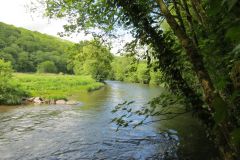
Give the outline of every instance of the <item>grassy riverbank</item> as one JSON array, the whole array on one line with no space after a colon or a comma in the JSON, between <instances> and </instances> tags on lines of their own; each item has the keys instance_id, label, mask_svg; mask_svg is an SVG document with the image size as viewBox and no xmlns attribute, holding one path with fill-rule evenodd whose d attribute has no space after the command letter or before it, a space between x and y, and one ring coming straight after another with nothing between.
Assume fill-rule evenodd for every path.
<instances>
[{"instance_id":1,"label":"grassy riverbank","mask_svg":"<svg viewBox=\"0 0 240 160\"><path fill-rule=\"evenodd\" d=\"M98 89L104 85L104 84L95 81L95 80L88 76L78 76L68 75L46 74L31 74L15 73L13 76L13 82L19 84L24 91L28 92L30 97L31 96L36 97L36 96L48 99L66 99L71 96L75 94L83 92L87 92Z\"/></svg>"}]
</instances>

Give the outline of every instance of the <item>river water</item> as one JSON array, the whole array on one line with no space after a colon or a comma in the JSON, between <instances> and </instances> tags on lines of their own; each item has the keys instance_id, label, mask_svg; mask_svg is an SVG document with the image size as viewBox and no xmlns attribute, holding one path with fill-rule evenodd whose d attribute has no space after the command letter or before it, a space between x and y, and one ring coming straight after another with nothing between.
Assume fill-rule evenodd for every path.
<instances>
[{"instance_id":1,"label":"river water","mask_svg":"<svg viewBox=\"0 0 240 160\"><path fill-rule=\"evenodd\" d=\"M14 106L0 106L0 159L7 160L73 160L77 159L96 160L102 160L106 159L115 160L148 160L183 159L197 159L195 160L209 159L213 154L210 142L208 142L203 133L202 129L198 124L198 122L188 115L169 121L141 126L134 129L131 127L123 128L116 132L117 126L109 121L116 116L110 112L116 105L126 100L135 100L136 107L145 104L153 98L161 94L162 88L158 87L151 87L147 85L108 81L105 87L97 91L83 94L74 97L83 103L75 106L59 105L50 105ZM166 129L175 135L170 136L161 132Z\"/></svg>"}]
</instances>

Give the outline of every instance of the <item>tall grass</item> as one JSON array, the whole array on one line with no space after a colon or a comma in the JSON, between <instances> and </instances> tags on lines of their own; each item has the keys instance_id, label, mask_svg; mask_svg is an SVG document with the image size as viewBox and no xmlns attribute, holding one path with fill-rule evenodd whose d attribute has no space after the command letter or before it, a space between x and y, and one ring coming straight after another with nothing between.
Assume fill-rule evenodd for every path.
<instances>
[{"instance_id":1,"label":"tall grass","mask_svg":"<svg viewBox=\"0 0 240 160\"><path fill-rule=\"evenodd\" d=\"M66 99L71 96L78 93L83 92L87 92L98 89L99 88L103 86L104 84L97 82L89 76L78 76L68 75L46 74L33 74L15 73L13 77L13 81L18 84L20 84L22 89L28 92L30 96L36 97L40 97L48 99Z\"/></svg>"}]
</instances>

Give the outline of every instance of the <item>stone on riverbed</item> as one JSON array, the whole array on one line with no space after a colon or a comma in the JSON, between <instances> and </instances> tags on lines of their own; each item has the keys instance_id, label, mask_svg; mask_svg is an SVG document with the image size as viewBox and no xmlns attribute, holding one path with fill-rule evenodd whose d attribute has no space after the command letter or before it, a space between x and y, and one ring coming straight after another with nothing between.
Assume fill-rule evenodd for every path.
<instances>
[{"instance_id":1,"label":"stone on riverbed","mask_svg":"<svg viewBox=\"0 0 240 160\"><path fill-rule=\"evenodd\" d=\"M44 103L43 99L39 97L37 97L33 99L33 103L37 104L41 104Z\"/></svg>"},{"instance_id":2,"label":"stone on riverbed","mask_svg":"<svg viewBox=\"0 0 240 160\"><path fill-rule=\"evenodd\" d=\"M66 104L69 105L77 105L78 103L78 102L70 100L71 101L67 101Z\"/></svg>"},{"instance_id":3,"label":"stone on riverbed","mask_svg":"<svg viewBox=\"0 0 240 160\"><path fill-rule=\"evenodd\" d=\"M66 101L65 100L58 100L54 103L58 105L62 105L66 104Z\"/></svg>"},{"instance_id":4,"label":"stone on riverbed","mask_svg":"<svg viewBox=\"0 0 240 160\"><path fill-rule=\"evenodd\" d=\"M33 97L29 98L23 98L22 101L23 104L51 104L55 105L53 104L60 105L75 105L79 104L79 102L71 100L68 101L63 99L56 100L52 99L44 99L40 97Z\"/></svg>"},{"instance_id":5,"label":"stone on riverbed","mask_svg":"<svg viewBox=\"0 0 240 160\"><path fill-rule=\"evenodd\" d=\"M32 102L34 101L35 97L31 97L31 98L26 99L27 101Z\"/></svg>"}]
</instances>

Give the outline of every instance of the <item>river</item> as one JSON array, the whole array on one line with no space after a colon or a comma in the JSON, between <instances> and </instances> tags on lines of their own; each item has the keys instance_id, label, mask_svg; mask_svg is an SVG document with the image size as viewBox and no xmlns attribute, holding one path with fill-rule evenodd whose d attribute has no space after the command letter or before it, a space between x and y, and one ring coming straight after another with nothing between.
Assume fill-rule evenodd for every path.
<instances>
[{"instance_id":1,"label":"river","mask_svg":"<svg viewBox=\"0 0 240 160\"><path fill-rule=\"evenodd\" d=\"M210 143L206 138L200 125L191 116L187 115L168 121L164 121L157 123L138 127L134 129L130 127L123 128L116 132L117 126L109 121L116 116L110 112L116 105L126 100L134 100L136 107L143 105L153 98L161 94L162 88L139 84L135 84L119 82L107 81L106 86L100 90L79 95L75 97L83 103L75 106L59 105L52 105L8 106L0 106L0 159L7 160L76 160L80 159L93 160L102 160L106 159L115 160L155 160L176 159L190 159L195 160L210 159L214 154ZM161 132L168 129L174 135L170 136Z\"/></svg>"}]
</instances>

